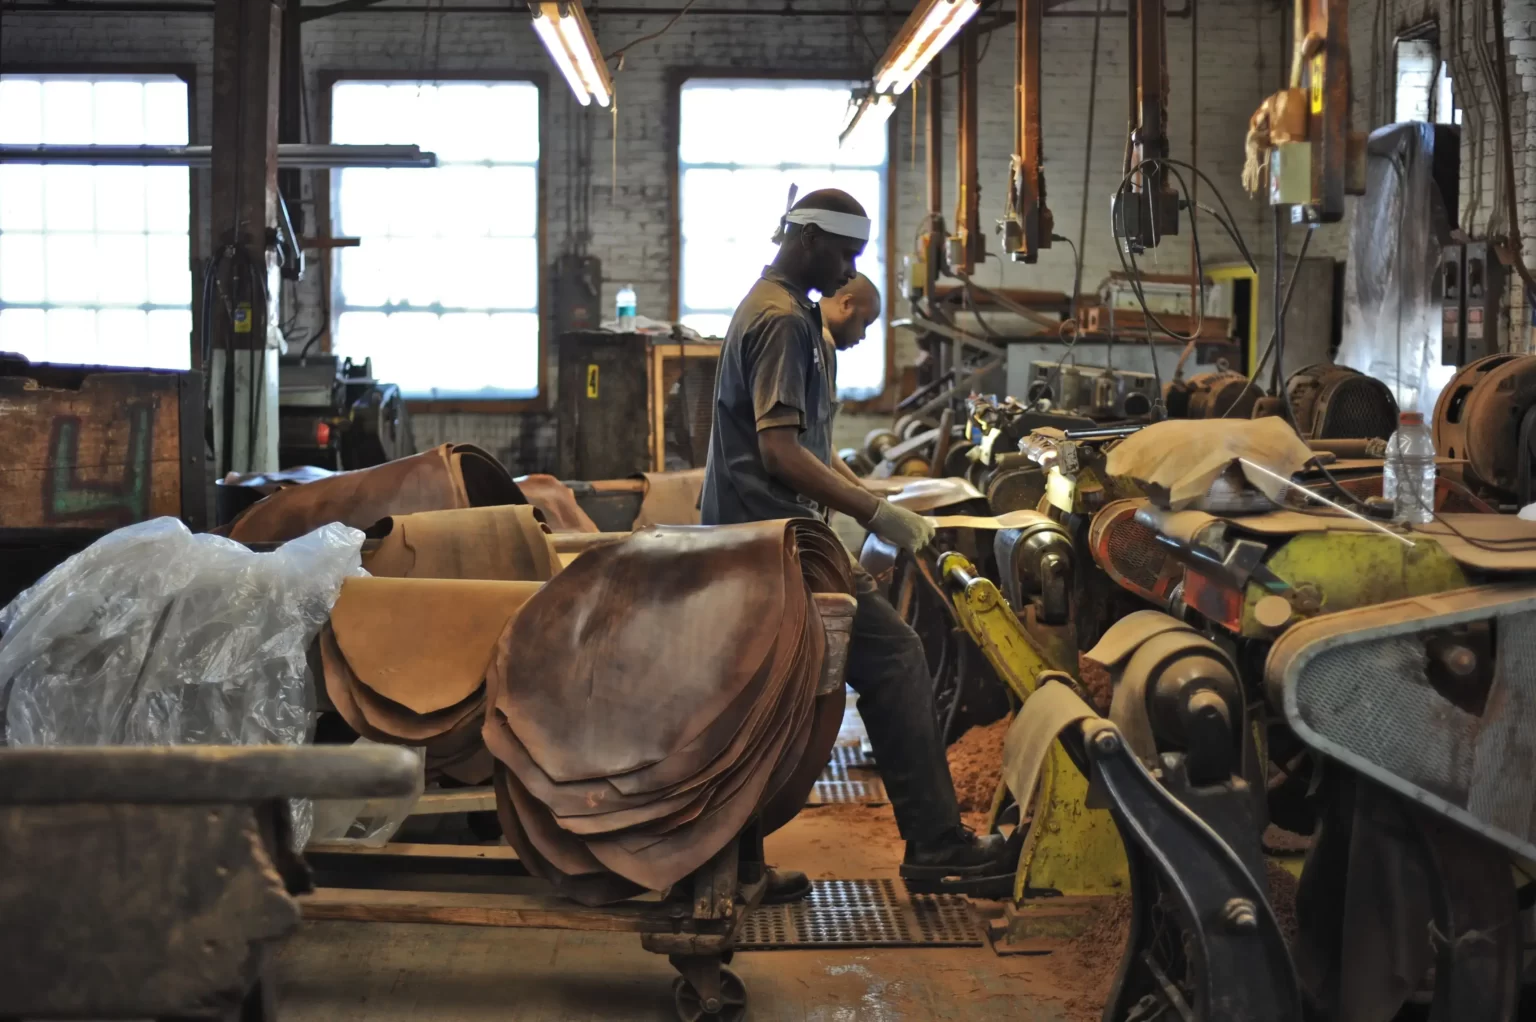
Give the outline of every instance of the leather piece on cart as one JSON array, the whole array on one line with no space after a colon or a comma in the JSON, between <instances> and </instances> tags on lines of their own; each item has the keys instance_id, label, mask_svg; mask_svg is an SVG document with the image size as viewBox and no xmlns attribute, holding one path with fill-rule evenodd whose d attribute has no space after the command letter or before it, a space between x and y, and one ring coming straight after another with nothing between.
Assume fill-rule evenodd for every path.
<instances>
[{"instance_id":1,"label":"leather piece on cart","mask_svg":"<svg viewBox=\"0 0 1536 1022\"><path fill-rule=\"evenodd\" d=\"M354 732L376 742L425 746L429 778L445 774L467 784L489 780L491 764L480 733L484 715L485 680L506 626L539 588L542 582L358 577L347 579L318 640L325 695Z\"/></svg>"},{"instance_id":2,"label":"leather piece on cart","mask_svg":"<svg viewBox=\"0 0 1536 1022\"><path fill-rule=\"evenodd\" d=\"M654 525L695 525L700 523L699 505L705 470L701 468L677 471L641 473L644 485L642 502L632 527L637 530Z\"/></svg>"},{"instance_id":3,"label":"leather piece on cart","mask_svg":"<svg viewBox=\"0 0 1536 1022\"><path fill-rule=\"evenodd\" d=\"M492 455L473 445L444 444L430 450L365 469L334 474L303 485L285 487L251 505L228 526L227 536L242 542L281 542L301 536L323 525L337 521L364 530L385 517L437 510L528 503L506 469Z\"/></svg>"},{"instance_id":4,"label":"leather piece on cart","mask_svg":"<svg viewBox=\"0 0 1536 1022\"><path fill-rule=\"evenodd\" d=\"M578 503L573 490L555 477L547 474L533 474L517 477L514 481L528 501L543 513L546 521L555 532L574 532L595 533L600 531L598 527Z\"/></svg>"},{"instance_id":5,"label":"leather piece on cart","mask_svg":"<svg viewBox=\"0 0 1536 1022\"><path fill-rule=\"evenodd\" d=\"M758 812L776 827L796 812L829 757L841 715L842 691L817 697L827 639L812 591L853 593L851 560L826 525L807 519L724 527L656 527L587 552L541 590L508 625L487 678L486 746L495 757L498 805L508 837L529 867L570 897L593 904L672 885L709 860Z\"/></svg>"},{"instance_id":6,"label":"leather piece on cart","mask_svg":"<svg viewBox=\"0 0 1536 1022\"><path fill-rule=\"evenodd\" d=\"M363 555L363 567L376 577L409 578L513 580L546 581L561 569L550 531L539 519L534 505L505 505L393 516L376 524L369 534L380 537L377 546Z\"/></svg>"}]
</instances>

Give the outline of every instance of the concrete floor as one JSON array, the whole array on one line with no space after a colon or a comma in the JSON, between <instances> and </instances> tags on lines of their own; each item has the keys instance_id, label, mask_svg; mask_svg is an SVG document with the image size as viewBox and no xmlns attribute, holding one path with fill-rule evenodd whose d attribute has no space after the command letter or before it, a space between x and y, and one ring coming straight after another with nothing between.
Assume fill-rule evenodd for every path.
<instances>
[{"instance_id":1,"label":"concrete floor","mask_svg":"<svg viewBox=\"0 0 1536 1022\"><path fill-rule=\"evenodd\" d=\"M391 924L310 922L282 951L277 975L281 1014L285 1022L609 1022L667 1022L676 1018L670 994L673 971L662 957L646 953L632 935ZM1067 1022L1083 1017L1058 1000L1044 999L1031 991L1050 982L1045 959L999 958L988 948L749 952L738 954L733 965L750 991L748 1018L760 1022L896 1022L904 1019L955 1022L1003 1018L1028 1022Z\"/></svg>"},{"instance_id":2,"label":"concrete floor","mask_svg":"<svg viewBox=\"0 0 1536 1022\"><path fill-rule=\"evenodd\" d=\"M670 989L675 973L663 957L644 952L635 935L378 923L310 922L281 950L275 974L284 1022L564 1022L668 1022L676 1018ZM897 1022L901 1020L1079 1022L1098 1019L1103 993L1102 982L1068 954L997 956L989 946L976 948L868 949L742 952L732 963L749 990L748 1018L757 1022ZM821 878L876 879L895 876L903 846L888 806L833 805L808 808L767 842L768 861ZM863 728L850 712L842 739L855 742Z\"/></svg>"}]
</instances>

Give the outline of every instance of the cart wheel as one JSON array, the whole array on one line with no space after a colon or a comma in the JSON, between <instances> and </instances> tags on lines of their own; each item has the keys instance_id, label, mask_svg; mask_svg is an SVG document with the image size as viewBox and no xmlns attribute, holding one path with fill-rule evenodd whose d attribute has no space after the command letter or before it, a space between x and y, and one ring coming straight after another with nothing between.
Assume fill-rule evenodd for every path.
<instances>
[{"instance_id":1,"label":"cart wheel","mask_svg":"<svg viewBox=\"0 0 1536 1022\"><path fill-rule=\"evenodd\" d=\"M746 1013L746 988L738 975L728 968L720 967L720 998L715 1010L711 1011L702 1003L696 991L686 978L679 976L674 979L673 988L674 1002L680 1022L742 1022Z\"/></svg>"}]
</instances>

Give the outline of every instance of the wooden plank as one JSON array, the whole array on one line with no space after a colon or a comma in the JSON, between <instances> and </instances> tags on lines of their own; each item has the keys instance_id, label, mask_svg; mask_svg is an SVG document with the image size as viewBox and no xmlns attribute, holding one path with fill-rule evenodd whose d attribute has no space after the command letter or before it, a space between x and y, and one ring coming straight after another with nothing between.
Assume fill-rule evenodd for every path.
<instances>
[{"instance_id":1,"label":"wooden plank","mask_svg":"<svg viewBox=\"0 0 1536 1022\"><path fill-rule=\"evenodd\" d=\"M306 854L337 854L381 858L402 857L487 860L518 860L514 849L505 845L476 845L393 842L380 846L368 846L353 842L333 841L312 841L305 849Z\"/></svg>"},{"instance_id":2,"label":"wooden plank","mask_svg":"<svg viewBox=\"0 0 1536 1022\"><path fill-rule=\"evenodd\" d=\"M426 792L418 797L409 814L413 816L439 815L464 812L494 811L496 807L494 789L489 786ZM374 799L364 804L357 814L360 818L374 816L390 815L398 811L396 800Z\"/></svg>"},{"instance_id":3,"label":"wooden plank","mask_svg":"<svg viewBox=\"0 0 1536 1022\"><path fill-rule=\"evenodd\" d=\"M178 376L174 373L100 372L85 376L78 388L41 386L27 376L0 377L0 414L6 423L5 442L0 444L0 519L9 527L43 527L70 526L111 528L160 516L180 516L182 507Z\"/></svg>"},{"instance_id":4,"label":"wooden plank","mask_svg":"<svg viewBox=\"0 0 1536 1022\"><path fill-rule=\"evenodd\" d=\"M305 919L411 923L620 932L645 932L659 929L657 903L634 903L605 907L585 907L556 896L508 895L320 888L298 899Z\"/></svg>"}]
</instances>

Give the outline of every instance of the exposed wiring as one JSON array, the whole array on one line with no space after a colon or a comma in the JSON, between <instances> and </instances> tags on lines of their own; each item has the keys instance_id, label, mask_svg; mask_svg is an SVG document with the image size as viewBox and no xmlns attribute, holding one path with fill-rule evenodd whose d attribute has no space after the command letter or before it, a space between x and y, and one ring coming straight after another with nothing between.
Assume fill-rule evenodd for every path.
<instances>
[{"instance_id":1,"label":"exposed wiring","mask_svg":"<svg viewBox=\"0 0 1536 1022\"><path fill-rule=\"evenodd\" d=\"M1152 326L1165 335L1180 341L1194 340L1199 336L1204 320L1204 287L1200 288L1200 299L1195 310L1195 325L1189 334L1182 334L1167 326L1151 309L1142 286L1142 272L1137 263L1134 249L1115 238L1115 249L1133 293L1141 307L1147 328L1147 341L1160 393L1161 381L1158 373L1152 338ZM1190 227L1199 278L1203 281L1203 259L1200 249L1195 209L1188 206L1189 192L1187 181L1170 160L1148 159L1138 164L1125 174L1116 190L1117 196L1126 196L1132 177L1165 163L1177 182L1185 198L1185 207L1190 209Z\"/></svg>"},{"instance_id":2,"label":"exposed wiring","mask_svg":"<svg viewBox=\"0 0 1536 1022\"><path fill-rule=\"evenodd\" d=\"M619 70L623 69L623 58L627 51L640 44L654 40L664 35L673 28L682 17L696 4L698 0L687 0L683 7L678 10L661 29L633 40L623 45L606 55L605 60L610 62L619 59Z\"/></svg>"},{"instance_id":3,"label":"exposed wiring","mask_svg":"<svg viewBox=\"0 0 1536 1022\"><path fill-rule=\"evenodd\" d=\"M878 60L881 55L870 39L862 24L862 20L865 15L860 9L862 0L848 0L850 11L850 20L855 31L861 39L872 57Z\"/></svg>"},{"instance_id":4,"label":"exposed wiring","mask_svg":"<svg viewBox=\"0 0 1536 1022\"><path fill-rule=\"evenodd\" d=\"M1319 457L1315 455L1305 464L1313 465L1320 473L1333 490L1346 500L1363 509L1368 509L1368 503L1346 488L1342 484L1327 468Z\"/></svg>"},{"instance_id":5,"label":"exposed wiring","mask_svg":"<svg viewBox=\"0 0 1536 1022\"><path fill-rule=\"evenodd\" d=\"M1062 241L1069 246L1073 252L1074 268L1074 288L1071 300L1072 320L1076 321L1080 318L1079 301L1080 282L1083 270L1083 262L1079 246L1070 239L1062 235L1052 234L1052 241Z\"/></svg>"},{"instance_id":6,"label":"exposed wiring","mask_svg":"<svg viewBox=\"0 0 1536 1022\"><path fill-rule=\"evenodd\" d=\"M1081 252L1086 246L1086 241L1096 105L1096 92L1100 54L1100 41L1104 0L1096 0L1086 124L1086 132L1078 241L1073 247L1075 259L1072 299L1072 319L1080 321L1079 299L1083 266Z\"/></svg>"},{"instance_id":7,"label":"exposed wiring","mask_svg":"<svg viewBox=\"0 0 1536 1022\"><path fill-rule=\"evenodd\" d=\"M1244 388L1220 418L1227 418L1263 372L1275 347L1275 334L1273 330L1258 363L1253 369ZM1309 228L1305 236L1289 281L1287 285L1281 308L1281 316L1286 315L1299 275L1300 265L1306 254L1314 232ZM1288 403L1288 395L1277 395ZM1278 266L1275 273L1279 273Z\"/></svg>"},{"instance_id":8,"label":"exposed wiring","mask_svg":"<svg viewBox=\"0 0 1536 1022\"><path fill-rule=\"evenodd\" d=\"M973 316L983 332L990 338L996 338L1000 336L985 320L975 300L974 291L976 286L967 280L962 288L967 303Z\"/></svg>"},{"instance_id":9,"label":"exposed wiring","mask_svg":"<svg viewBox=\"0 0 1536 1022\"><path fill-rule=\"evenodd\" d=\"M974 281L973 277L949 267L950 274L965 283L991 298L1004 308L1027 320L1050 329L1058 328L1060 322L1013 301L994 290Z\"/></svg>"}]
</instances>

